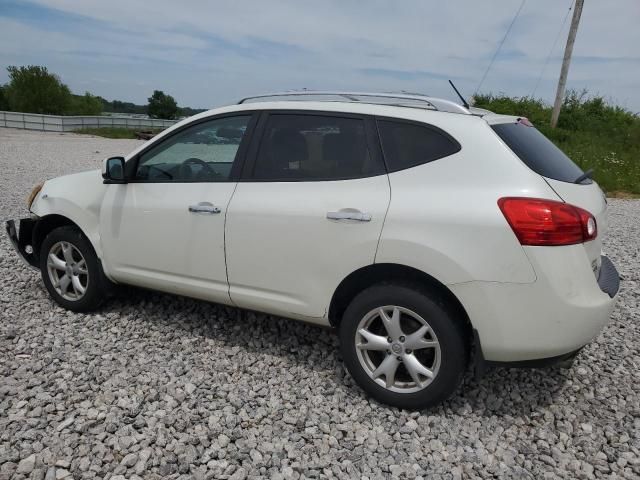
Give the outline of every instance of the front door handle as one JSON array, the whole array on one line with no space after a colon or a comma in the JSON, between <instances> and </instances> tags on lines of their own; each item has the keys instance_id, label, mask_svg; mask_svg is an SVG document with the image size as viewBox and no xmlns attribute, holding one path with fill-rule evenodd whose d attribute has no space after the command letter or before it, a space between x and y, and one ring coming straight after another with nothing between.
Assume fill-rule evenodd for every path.
<instances>
[{"instance_id":1,"label":"front door handle","mask_svg":"<svg viewBox=\"0 0 640 480\"><path fill-rule=\"evenodd\" d=\"M187 210L192 213L216 214L218 214L222 211L219 208L208 202L201 202L195 205L190 205Z\"/></svg>"},{"instance_id":2,"label":"front door handle","mask_svg":"<svg viewBox=\"0 0 640 480\"><path fill-rule=\"evenodd\" d=\"M363 222L369 222L372 218L370 214L358 211L350 210L341 210L336 212L327 212L326 218L332 220L353 220Z\"/></svg>"}]
</instances>

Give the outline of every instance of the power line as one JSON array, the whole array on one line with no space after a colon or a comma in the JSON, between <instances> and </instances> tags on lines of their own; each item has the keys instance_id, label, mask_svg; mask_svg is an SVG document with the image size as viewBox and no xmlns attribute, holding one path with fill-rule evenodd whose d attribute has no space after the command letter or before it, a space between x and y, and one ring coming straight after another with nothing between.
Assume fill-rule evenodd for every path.
<instances>
[{"instance_id":1,"label":"power line","mask_svg":"<svg viewBox=\"0 0 640 480\"><path fill-rule=\"evenodd\" d=\"M497 48L479 84L474 93L474 97L477 94L488 74L495 60L507 37L520 13L523 7L527 0L522 0L521 4L517 11L504 35Z\"/></svg>"},{"instance_id":2,"label":"power line","mask_svg":"<svg viewBox=\"0 0 640 480\"><path fill-rule=\"evenodd\" d=\"M570 12L571 12L574 0L570 0L569 7L558 32L552 45L540 74L538 78L532 93L531 96L533 98L539 86L541 80L548 65L551 56L556 46L568 18Z\"/></svg>"}]
</instances>

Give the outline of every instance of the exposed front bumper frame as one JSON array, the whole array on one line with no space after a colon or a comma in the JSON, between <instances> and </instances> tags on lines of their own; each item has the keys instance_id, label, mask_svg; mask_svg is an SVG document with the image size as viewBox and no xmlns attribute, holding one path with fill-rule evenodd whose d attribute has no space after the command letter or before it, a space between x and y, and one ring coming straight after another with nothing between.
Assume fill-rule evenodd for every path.
<instances>
[{"instance_id":1,"label":"exposed front bumper frame","mask_svg":"<svg viewBox=\"0 0 640 480\"><path fill-rule=\"evenodd\" d=\"M5 225L7 234L13 246L21 260L28 266L35 269L39 269L38 262L34 252L33 243L33 231L38 219L25 218L20 220L19 221L19 228L16 230L16 225L14 220L8 220Z\"/></svg>"}]
</instances>

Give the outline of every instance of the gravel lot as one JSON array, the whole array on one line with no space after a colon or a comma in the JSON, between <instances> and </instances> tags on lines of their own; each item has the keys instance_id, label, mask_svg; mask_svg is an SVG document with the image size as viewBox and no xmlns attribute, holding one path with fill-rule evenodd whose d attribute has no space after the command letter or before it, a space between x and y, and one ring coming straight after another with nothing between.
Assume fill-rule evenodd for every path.
<instances>
[{"instance_id":1,"label":"gravel lot","mask_svg":"<svg viewBox=\"0 0 640 480\"><path fill-rule=\"evenodd\" d=\"M611 227L605 249L623 274L622 291L610 326L582 352L571 370L495 370L477 383L469 377L455 397L437 409L423 413L400 411L370 401L350 380L337 353L337 338L332 332L296 322L172 296L130 289L93 315L73 314L52 304L37 273L22 266L4 234L0 243L0 479L11 478L190 478L497 478L640 478L640 201L610 200ZM102 157L129 152L140 142L75 135L0 129L0 208L2 220L25 215L24 199L34 183L61 174L99 167Z\"/></svg>"}]
</instances>

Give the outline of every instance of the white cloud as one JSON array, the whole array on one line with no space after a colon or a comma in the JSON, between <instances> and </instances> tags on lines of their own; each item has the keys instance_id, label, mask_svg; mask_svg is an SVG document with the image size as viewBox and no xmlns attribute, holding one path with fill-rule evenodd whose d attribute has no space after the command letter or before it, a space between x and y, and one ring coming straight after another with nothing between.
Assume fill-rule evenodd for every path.
<instances>
[{"instance_id":1,"label":"white cloud","mask_svg":"<svg viewBox=\"0 0 640 480\"><path fill-rule=\"evenodd\" d=\"M49 8L87 18L87 24L73 16L65 29L55 29L59 15L47 26L24 17L0 20L0 64L29 63L45 64L62 75L72 88L88 89L107 97L143 102L155 87L173 94L183 105L206 106L221 104L252 93L293 88L342 88L362 90L412 90L453 97L445 80L424 73L455 77L461 89L471 95L520 2L507 0L475 1L324 1L258 1L228 2L155 0L152 4L125 0L90 2L79 0L38 0L44 16ZM640 1L620 0L613 2L586 2L569 78L569 88L585 88L614 98L635 110L640 110L640 94L635 90L640 76L640 30L636 25L640 12ZM528 1L483 86L483 90L518 95L531 94L570 1ZM567 25L537 92L550 102L553 96ZM90 78L105 79L91 87Z\"/></svg>"}]
</instances>

